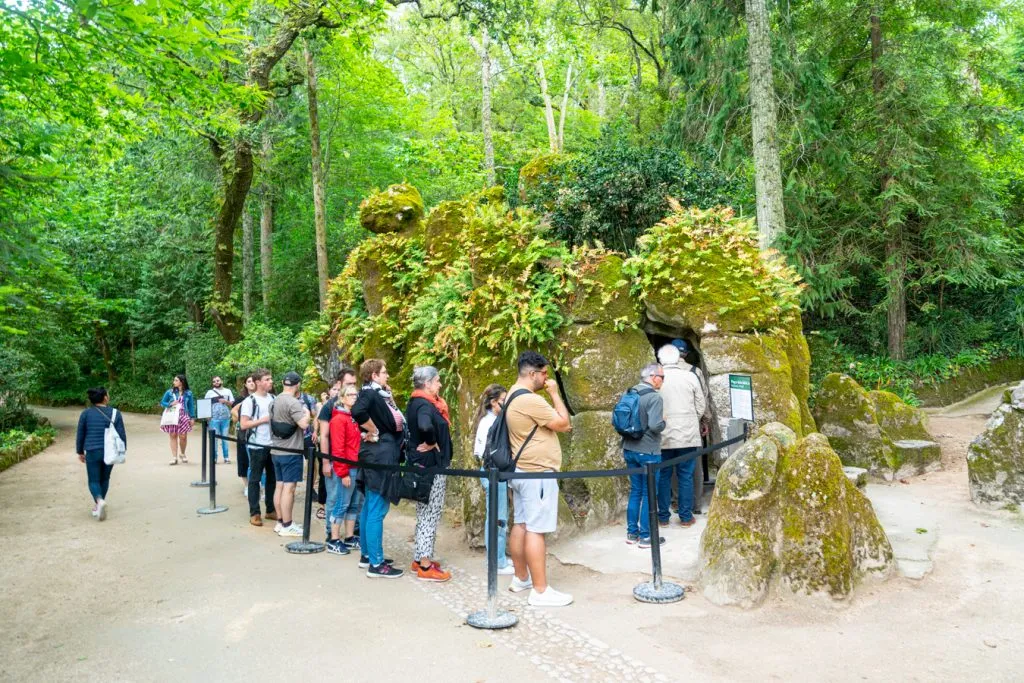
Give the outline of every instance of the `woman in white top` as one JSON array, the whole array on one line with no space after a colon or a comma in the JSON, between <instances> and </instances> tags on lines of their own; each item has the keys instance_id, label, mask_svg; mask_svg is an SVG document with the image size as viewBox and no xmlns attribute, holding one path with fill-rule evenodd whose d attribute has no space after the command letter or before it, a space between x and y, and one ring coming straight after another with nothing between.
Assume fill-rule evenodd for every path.
<instances>
[{"instance_id":1,"label":"woman in white top","mask_svg":"<svg viewBox=\"0 0 1024 683\"><path fill-rule=\"evenodd\" d=\"M475 420L476 424L474 447L474 454L481 462L481 467L489 429L500 415L502 406L506 397L506 388L498 384L491 384L483 391ZM498 484L498 515L497 562L499 575L512 575L514 571L511 560L505 553L508 528L508 483L501 480ZM486 494L488 494L488 480L482 477L481 481ZM489 510L489 501L485 497L485 510Z\"/></svg>"}]
</instances>

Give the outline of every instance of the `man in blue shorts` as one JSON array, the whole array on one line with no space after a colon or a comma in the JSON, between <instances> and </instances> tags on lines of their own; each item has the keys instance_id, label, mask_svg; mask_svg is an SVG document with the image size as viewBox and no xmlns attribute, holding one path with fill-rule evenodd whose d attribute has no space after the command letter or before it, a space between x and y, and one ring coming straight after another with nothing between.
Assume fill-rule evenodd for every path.
<instances>
[{"instance_id":1,"label":"man in blue shorts","mask_svg":"<svg viewBox=\"0 0 1024 683\"><path fill-rule=\"evenodd\" d=\"M277 450L288 449L300 452L304 450L304 431L310 423L311 417L309 410L299 398L301 376L293 371L284 375L282 393L276 397L270 411L272 439L271 453L278 486L275 495L275 508L280 516L280 521L274 530L281 536L303 536L303 529L292 521L296 484L303 479L304 459L302 454Z\"/></svg>"}]
</instances>

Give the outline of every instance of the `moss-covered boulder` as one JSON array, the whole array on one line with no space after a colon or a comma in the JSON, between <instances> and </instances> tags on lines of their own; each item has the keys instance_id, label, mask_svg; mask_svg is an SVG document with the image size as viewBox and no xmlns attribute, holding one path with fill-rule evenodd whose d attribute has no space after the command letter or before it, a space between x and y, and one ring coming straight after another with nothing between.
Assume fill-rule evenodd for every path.
<instances>
[{"instance_id":1,"label":"moss-covered boulder","mask_svg":"<svg viewBox=\"0 0 1024 683\"><path fill-rule=\"evenodd\" d=\"M569 159L569 155L558 153L539 155L527 163L520 169L518 181L519 198L522 203L529 203L532 191L542 184L560 181L559 166Z\"/></svg>"},{"instance_id":2,"label":"moss-covered boulder","mask_svg":"<svg viewBox=\"0 0 1024 683\"><path fill-rule=\"evenodd\" d=\"M880 391L868 392L849 376L833 372L824 379L815 397L815 418L821 431L828 439L845 464L867 469L871 474L891 480L923 473L940 466L942 451L927 430L926 416L921 410L908 405L892 392Z\"/></svg>"},{"instance_id":3,"label":"moss-covered boulder","mask_svg":"<svg viewBox=\"0 0 1024 683\"><path fill-rule=\"evenodd\" d=\"M700 585L705 596L715 604L753 607L763 602L773 585L778 585L782 594L848 599L858 579L867 575L887 576L893 563L892 549L866 497L845 477L840 460L823 436L815 433L798 440L796 434L783 424L768 424L721 466L706 528L700 540Z\"/></svg>"},{"instance_id":4,"label":"moss-covered boulder","mask_svg":"<svg viewBox=\"0 0 1024 683\"><path fill-rule=\"evenodd\" d=\"M560 516L559 536L596 528L624 515L629 491L628 480L618 477L614 478L574 479L559 481L560 493L570 517ZM589 411L576 414L572 419L573 431L559 435L563 454L563 470L570 471L615 469L623 466L621 438L611 425L611 413L604 411Z\"/></svg>"},{"instance_id":5,"label":"moss-covered boulder","mask_svg":"<svg viewBox=\"0 0 1024 683\"><path fill-rule=\"evenodd\" d=\"M573 324L563 330L556 340L557 349L550 355L563 358L558 368L569 405L573 411L612 410L621 392L640 381L639 374L644 365L655 361L653 351L645 334L635 327L618 331L600 324Z\"/></svg>"},{"instance_id":6,"label":"moss-covered boulder","mask_svg":"<svg viewBox=\"0 0 1024 683\"><path fill-rule=\"evenodd\" d=\"M784 335L784 344L786 353L790 366L793 392L796 397L800 407L803 436L818 431L809 406L810 390L810 367L811 359L809 346L806 338L803 333L802 322L800 316L793 316L786 327Z\"/></svg>"},{"instance_id":7,"label":"moss-covered boulder","mask_svg":"<svg viewBox=\"0 0 1024 683\"><path fill-rule=\"evenodd\" d=\"M624 260L621 255L607 252L596 252L593 258L581 258L577 270L579 281L575 291L570 298L567 308L568 317L575 323L605 323L611 326L623 327L636 325L640 318L640 309L636 300L630 294L630 281L624 270Z\"/></svg>"},{"instance_id":8,"label":"moss-covered boulder","mask_svg":"<svg viewBox=\"0 0 1024 683\"><path fill-rule=\"evenodd\" d=\"M434 264L451 264L466 253L470 220L477 208L483 206L504 206L504 190L500 187L493 187L473 194L461 200L441 202L431 210L427 217L424 228L424 243L429 257Z\"/></svg>"},{"instance_id":9,"label":"moss-covered boulder","mask_svg":"<svg viewBox=\"0 0 1024 683\"><path fill-rule=\"evenodd\" d=\"M798 434L804 433L800 402L793 390L794 383L789 360L784 343L779 337L767 335L728 334L704 338L701 345L705 368L709 376L708 383L716 413L724 423L731 414L729 386L729 374L744 374L752 377L755 423L781 422ZM721 424L723 434L725 424Z\"/></svg>"},{"instance_id":10,"label":"moss-covered boulder","mask_svg":"<svg viewBox=\"0 0 1024 683\"><path fill-rule=\"evenodd\" d=\"M407 184L397 184L370 195L360 203L359 210L360 224L366 229L377 234L396 233L410 233L420 227L424 214L424 206L422 197L416 188Z\"/></svg>"},{"instance_id":11,"label":"moss-covered boulder","mask_svg":"<svg viewBox=\"0 0 1024 683\"><path fill-rule=\"evenodd\" d=\"M1004 397L1004 401L992 414L983 433L974 439L968 448L967 463L971 497L976 503L989 507L1017 510L1024 502L1024 381Z\"/></svg>"}]
</instances>

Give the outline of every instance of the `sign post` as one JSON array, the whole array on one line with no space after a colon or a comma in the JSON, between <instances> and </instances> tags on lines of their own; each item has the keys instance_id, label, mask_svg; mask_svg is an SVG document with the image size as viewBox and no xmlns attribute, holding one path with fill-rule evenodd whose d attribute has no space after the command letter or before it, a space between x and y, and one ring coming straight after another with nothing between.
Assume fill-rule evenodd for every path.
<instances>
[{"instance_id":1,"label":"sign post","mask_svg":"<svg viewBox=\"0 0 1024 683\"><path fill-rule=\"evenodd\" d=\"M196 399L196 418L202 425L201 473L201 480L192 482L191 487L208 487L211 485L207 481L207 457L209 441L208 436L208 425L212 412L212 400L203 398L205 399ZM212 460L213 453L211 449L210 456Z\"/></svg>"},{"instance_id":2,"label":"sign post","mask_svg":"<svg viewBox=\"0 0 1024 683\"><path fill-rule=\"evenodd\" d=\"M729 378L730 400L732 417L754 422L753 405L752 377L748 375L729 374Z\"/></svg>"}]
</instances>

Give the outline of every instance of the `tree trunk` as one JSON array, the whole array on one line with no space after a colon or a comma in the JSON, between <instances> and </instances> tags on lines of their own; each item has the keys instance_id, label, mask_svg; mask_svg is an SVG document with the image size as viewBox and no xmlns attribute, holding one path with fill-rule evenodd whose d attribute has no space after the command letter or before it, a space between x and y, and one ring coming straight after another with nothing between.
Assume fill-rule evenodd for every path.
<instances>
[{"instance_id":1,"label":"tree trunk","mask_svg":"<svg viewBox=\"0 0 1024 683\"><path fill-rule=\"evenodd\" d=\"M889 356L894 360L904 360L907 322L907 311L905 283L907 263L904 249L902 223L893 216L891 199L886 196L894 182L889 163L890 146L886 142L884 134L886 118L885 95L886 81L881 62L884 50L880 5L874 5L869 20L870 27L872 90L874 97L878 141L876 156L879 172L880 205L879 210L879 223L881 232L885 237L885 263L887 298L887 344Z\"/></svg>"},{"instance_id":2,"label":"tree trunk","mask_svg":"<svg viewBox=\"0 0 1024 683\"><path fill-rule=\"evenodd\" d=\"M310 123L311 155L312 176L315 222L315 237L320 310L325 309L327 298L328 266L324 180L321 165L321 148L317 96L317 79L313 54L307 41L303 49L307 70L307 92Z\"/></svg>"},{"instance_id":3,"label":"tree trunk","mask_svg":"<svg viewBox=\"0 0 1024 683\"><path fill-rule=\"evenodd\" d=\"M103 358L104 364L108 379L108 383L112 385L116 382L117 376L112 360L112 356L109 344L102 326L99 322L94 322L95 337Z\"/></svg>"},{"instance_id":4,"label":"tree trunk","mask_svg":"<svg viewBox=\"0 0 1024 683\"><path fill-rule=\"evenodd\" d=\"M545 114L549 138L549 144L550 152L554 153L558 152L558 141L551 98L548 89L548 85L542 60L538 60L536 67L540 83L542 97L545 109Z\"/></svg>"},{"instance_id":5,"label":"tree trunk","mask_svg":"<svg viewBox=\"0 0 1024 683\"><path fill-rule=\"evenodd\" d=\"M564 150L564 128L570 93L572 86L572 77L573 63L571 60L567 68L565 83L565 88L563 93L558 130L558 148L560 152Z\"/></svg>"},{"instance_id":6,"label":"tree trunk","mask_svg":"<svg viewBox=\"0 0 1024 683\"><path fill-rule=\"evenodd\" d=\"M636 100L634 108L635 113L634 118L635 129L638 133L641 131L642 103L643 65L639 50L635 44L631 46L636 68L636 74L634 80L634 85Z\"/></svg>"},{"instance_id":7,"label":"tree trunk","mask_svg":"<svg viewBox=\"0 0 1024 683\"><path fill-rule=\"evenodd\" d=\"M261 195L260 246L261 278L262 298L264 315L269 315L271 302L271 289L273 270L272 266L273 244L273 200L271 192L268 186L264 185Z\"/></svg>"},{"instance_id":8,"label":"tree trunk","mask_svg":"<svg viewBox=\"0 0 1024 683\"><path fill-rule=\"evenodd\" d=\"M242 248L243 262L243 321L247 324L252 318L252 304L254 284L254 223L251 211L246 207L243 212L242 218L243 234L243 244Z\"/></svg>"},{"instance_id":9,"label":"tree trunk","mask_svg":"<svg viewBox=\"0 0 1024 683\"><path fill-rule=\"evenodd\" d=\"M765 250L785 231L785 220L783 207L783 190L777 136L777 111L772 68L772 53L769 29L769 19L766 0L745 0L747 27L748 25L749 90L752 113L753 152L755 173L756 213L761 246Z\"/></svg>"},{"instance_id":10,"label":"tree trunk","mask_svg":"<svg viewBox=\"0 0 1024 683\"><path fill-rule=\"evenodd\" d=\"M607 100L606 90L603 81L599 81L597 85L597 104L596 111L598 119L602 121L606 118Z\"/></svg>"},{"instance_id":11,"label":"tree trunk","mask_svg":"<svg viewBox=\"0 0 1024 683\"><path fill-rule=\"evenodd\" d=\"M243 138L238 138L232 142L231 150L221 150L219 157L223 186L223 196L214 227L215 238L214 253L214 276L213 291L209 307L209 312L225 341L230 344L238 341L241 337L242 322L237 310L231 300L232 296L234 247L234 234L243 210L245 199L251 185L254 170L252 149L248 141Z\"/></svg>"},{"instance_id":12,"label":"tree trunk","mask_svg":"<svg viewBox=\"0 0 1024 683\"><path fill-rule=\"evenodd\" d=\"M481 64L482 95L481 108L481 121L484 149L484 158L487 186L495 186L496 180L491 115L491 66L489 54L489 37L486 27L482 30L479 53Z\"/></svg>"}]
</instances>

